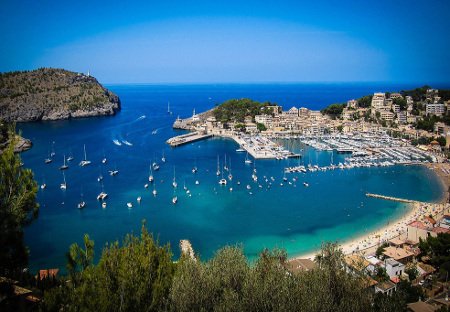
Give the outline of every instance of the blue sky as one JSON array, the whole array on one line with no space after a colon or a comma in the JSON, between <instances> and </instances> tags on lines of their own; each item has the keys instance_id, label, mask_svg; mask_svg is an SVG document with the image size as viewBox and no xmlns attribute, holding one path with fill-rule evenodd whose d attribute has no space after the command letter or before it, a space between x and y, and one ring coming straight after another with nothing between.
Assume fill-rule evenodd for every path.
<instances>
[{"instance_id":1,"label":"blue sky","mask_svg":"<svg viewBox=\"0 0 450 312\"><path fill-rule=\"evenodd\" d=\"M0 1L0 71L25 70L41 67L56 67L83 72L89 71L103 83L150 83L273 82L331 82L364 81L435 83L450 83L450 42L448 33L450 29L450 1L307 1L191 1L84 1Z\"/></svg>"}]
</instances>

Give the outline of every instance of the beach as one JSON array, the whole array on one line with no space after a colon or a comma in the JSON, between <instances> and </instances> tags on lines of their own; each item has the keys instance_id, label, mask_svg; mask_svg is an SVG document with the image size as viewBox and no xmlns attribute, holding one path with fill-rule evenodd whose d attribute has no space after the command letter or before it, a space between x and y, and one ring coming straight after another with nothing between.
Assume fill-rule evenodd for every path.
<instances>
[{"instance_id":1,"label":"beach","mask_svg":"<svg viewBox=\"0 0 450 312\"><path fill-rule=\"evenodd\" d=\"M450 212L450 205L448 202L447 194L450 184L450 163L433 163L431 164L423 164L428 168L434 172L438 176L442 186L443 192L440 200L434 203L416 201L407 204L408 213L391 223L368 234L340 243L339 245L345 255L357 252L363 255L374 255L378 246L394 238L406 239L407 225L416 220L422 221L425 216L431 215L436 219L441 217L445 214ZM292 258L293 259L307 258L313 260L318 251L319 250L306 254L299 255Z\"/></svg>"}]
</instances>

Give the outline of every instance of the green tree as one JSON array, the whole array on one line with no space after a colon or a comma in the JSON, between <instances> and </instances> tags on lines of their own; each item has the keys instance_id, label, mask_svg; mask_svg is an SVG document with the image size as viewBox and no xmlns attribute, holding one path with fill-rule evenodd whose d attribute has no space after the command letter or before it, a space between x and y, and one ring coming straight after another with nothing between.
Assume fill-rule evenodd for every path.
<instances>
[{"instance_id":1,"label":"green tree","mask_svg":"<svg viewBox=\"0 0 450 312\"><path fill-rule=\"evenodd\" d=\"M10 126L8 135L9 142L0 157L0 247L0 275L14 277L16 277L28 263L28 252L24 244L23 237L23 227L29 224L37 217L39 207L36 201L37 184L34 180L31 169L22 168L20 156L14 153L14 149L16 141L14 126Z\"/></svg>"},{"instance_id":2,"label":"green tree","mask_svg":"<svg viewBox=\"0 0 450 312\"><path fill-rule=\"evenodd\" d=\"M261 123L257 123L257 127L258 131L266 131L267 129L265 125Z\"/></svg>"}]
</instances>

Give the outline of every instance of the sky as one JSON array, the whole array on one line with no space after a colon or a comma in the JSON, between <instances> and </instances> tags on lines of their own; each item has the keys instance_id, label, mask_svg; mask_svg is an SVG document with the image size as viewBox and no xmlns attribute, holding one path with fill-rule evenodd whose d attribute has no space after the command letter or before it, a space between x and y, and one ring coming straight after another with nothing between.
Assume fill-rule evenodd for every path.
<instances>
[{"instance_id":1,"label":"sky","mask_svg":"<svg viewBox=\"0 0 450 312\"><path fill-rule=\"evenodd\" d=\"M174 0L162 1L50 1L0 0L0 72L48 67L64 68L75 72L89 72L103 83L202 83L317 82L345 82L450 83L450 17L450 0L410 1L347 1L343 0L279 1L185 1Z\"/></svg>"}]
</instances>

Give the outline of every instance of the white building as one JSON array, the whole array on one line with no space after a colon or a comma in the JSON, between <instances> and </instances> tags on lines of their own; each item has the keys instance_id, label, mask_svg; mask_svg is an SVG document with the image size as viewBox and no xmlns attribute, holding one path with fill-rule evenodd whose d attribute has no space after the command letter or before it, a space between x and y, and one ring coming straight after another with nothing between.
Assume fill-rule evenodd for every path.
<instances>
[{"instance_id":1,"label":"white building","mask_svg":"<svg viewBox=\"0 0 450 312\"><path fill-rule=\"evenodd\" d=\"M445 108L444 104L436 104L432 103L434 104L426 104L426 115L431 115L442 116L445 112Z\"/></svg>"},{"instance_id":2,"label":"white building","mask_svg":"<svg viewBox=\"0 0 450 312\"><path fill-rule=\"evenodd\" d=\"M385 104L385 93L374 93L371 103L371 107L376 110L383 108Z\"/></svg>"},{"instance_id":3,"label":"white building","mask_svg":"<svg viewBox=\"0 0 450 312\"><path fill-rule=\"evenodd\" d=\"M383 265L386 270L386 272L390 278L397 277L401 276L405 269L405 265L391 258L389 258L384 261L384 265Z\"/></svg>"},{"instance_id":4,"label":"white building","mask_svg":"<svg viewBox=\"0 0 450 312\"><path fill-rule=\"evenodd\" d=\"M380 113L380 117L385 120L387 121L391 121L393 120L395 115L392 112L388 111L381 111Z\"/></svg>"},{"instance_id":5,"label":"white building","mask_svg":"<svg viewBox=\"0 0 450 312\"><path fill-rule=\"evenodd\" d=\"M349 108L356 109L358 106L358 101L354 99L347 101L347 108Z\"/></svg>"}]
</instances>

